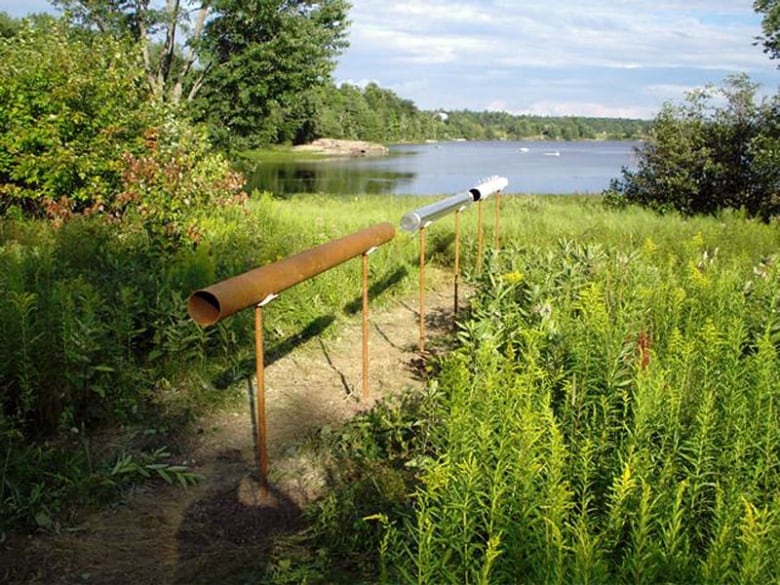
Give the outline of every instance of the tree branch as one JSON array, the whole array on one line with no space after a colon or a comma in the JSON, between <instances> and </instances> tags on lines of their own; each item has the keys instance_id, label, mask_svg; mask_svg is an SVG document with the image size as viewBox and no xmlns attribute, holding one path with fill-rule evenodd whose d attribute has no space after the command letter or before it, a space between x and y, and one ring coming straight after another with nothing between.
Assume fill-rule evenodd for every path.
<instances>
[{"instance_id":1,"label":"tree branch","mask_svg":"<svg viewBox=\"0 0 780 585\"><path fill-rule=\"evenodd\" d=\"M150 41L146 18L146 13L148 9L148 2L136 2L137 19L140 41L142 45L142 55L147 78L153 95L159 97L159 89L152 65L150 50Z\"/></svg>"},{"instance_id":2,"label":"tree branch","mask_svg":"<svg viewBox=\"0 0 780 585\"><path fill-rule=\"evenodd\" d=\"M157 77L158 85L163 91L168 84L174 55L175 49L175 42L180 5L180 0L166 0L166 38L161 57L160 66Z\"/></svg>"},{"instance_id":3,"label":"tree branch","mask_svg":"<svg viewBox=\"0 0 780 585\"><path fill-rule=\"evenodd\" d=\"M205 22L211 10L211 0L204 0L198 12L195 24L190 40L187 54L184 58L184 63L182 68L178 75L177 81L172 93L172 102L177 103L180 101L183 89L184 80L190 75L193 66L197 59L197 53L195 48L202 35L205 26ZM207 71L211 68L209 64L195 82L186 100L191 101L197 93L202 85Z\"/></svg>"}]
</instances>

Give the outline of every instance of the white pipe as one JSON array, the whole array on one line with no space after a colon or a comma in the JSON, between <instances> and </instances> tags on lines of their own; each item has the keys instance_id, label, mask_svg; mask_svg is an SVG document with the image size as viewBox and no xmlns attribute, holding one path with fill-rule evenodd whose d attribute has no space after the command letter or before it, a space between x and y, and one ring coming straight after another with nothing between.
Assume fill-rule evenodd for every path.
<instances>
[{"instance_id":1,"label":"white pipe","mask_svg":"<svg viewBox=\"0 0 780 585\"><path fill-rule=\"evenodd\" d=\"M401 229L412 232L445 215L462 207L470 205L474 200L471 192L463 192L433 203L406 214L401 218L400 225Z\"/></svg>"},{"instance_id":2,"label":"white pipe","mask_svg":"<svg viewBox=\"0 0 780 585\"><path fill-rule=\"evenodd\" d=\"M400 224L401 230L412 232L453 211L457 211L477 201L484 200L492 194L505 189L509 181L504 177L492 176L484 180L470 190L433 203L406 214L401 219Z\"/></svg>"},{"instance_id":3,"label":"white pipe","mask_svg":"<svg viewBox=\"0 0 780 585\"><path fill-rule=\"evenodd\" d=\"M497 192L502 191L508 186L508 179L500 176L493 176L483 180L480 184L470 190L475 202L476 201L482 200Z\"/></svg>"}]
</instances>

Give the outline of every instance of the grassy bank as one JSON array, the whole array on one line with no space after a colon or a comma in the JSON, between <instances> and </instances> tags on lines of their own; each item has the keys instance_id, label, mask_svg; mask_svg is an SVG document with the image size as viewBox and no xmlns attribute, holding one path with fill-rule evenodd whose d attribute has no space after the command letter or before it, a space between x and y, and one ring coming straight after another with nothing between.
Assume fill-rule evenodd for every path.
<instances>
[{"instance_id":1,"label":"grassy bank","mask_svg":"<svg viewBox=\"0 0 780 585\"><path fill-rule=\"evenodd\" d=\"M271 582L485 582L671 580L674 575L710 582L764 581L777 575L770 552L777 540L774 468L780 447L776 430L778 277L773 255L780 244L777 226L758 224L731 213L715 218L660 217L638 209L606 210L596 198L512 196L502 198L501 251L493 251L493 202L484 204L485 273L476 276L477 209L463 214L463 270L477 287L473 310L461 323L457 349L430 366L437 372L425 396L410 396L381 407L326 437L320 447L334 458L331 493L308 512L311 529L279 547L265 580ZM150 473L187 483L187 471L169 464L171 438L201 411L219 403L234 383L253 373L252 314L246 311L207 331L194 326L185 312L190 291L384 220L396 224L403 213L427 201L418 198L301 196L282 201L257 196L245 211L225 211L200 219L200 245L170 254L154 249L141 232L119 231L90 220L74 221L56 230L46 224L7 222L0 225L0 378L4 390L2 515L4 527L50 528L75 506L102 499ZM328 316L327 336L340 320L353 318L360 291L360 271L356 260L285 292L265 314L269 355L291 344L301 332ZM417 285L417 237L401 233L370 258L374 305L412 294ZM430 286L443 282L453 254L453 219L445 218L429 228ZM109 424L133 437L118 454L92 438Z\"/></svg>"},{"instance_id":2,"label":"grassy bank","mask_svg":"<svg viewBox=\"0 0 780 585\"><path fill-rule=\"evenodd\" d=\"M239 314L212 328L200 329L186 315L187 296L194 290L388 219L396 222L410 202L392 199L307 197L281 201L257 195L244 210L228 208L199 219L199 245L171 251L159 249L142 228L112 226L94 218L74 219L60 227L44 222L0 222L0 393L3 407L0 423L0 450L4 455L0 469L0 531L11 527L50 528L67 519L67 512L83 504L111 497L126 484L145 479L150 466L166 466L175 437L201 411L222 402L228 388L254 371L253 312ZM355 318L362 289L358 259L283 293L266 316L267 353L271 358L295 344L298 335L315 325L321 335L329 335L341 320ZM416 279L417 259L414 240L400 236L371 257L372 302L377 306L408 291ZM94 433L108 430L133 438L125 443L92 439ZM186 471L174 467L174 481L190 481Z\"/></svg>"},{"instance_id":3,"label":"grassy bank","mask_svg":"<svg viewBox=\"0 0 780 585\"><path fill-rule=\"evenodd\" d=\"M504 199L503 244L500 253L491 253L468 316L461 322L457 349L442 358L427 394L385 408L355 423L327 450L341 454L344 468L352 468L312 513L318 531L309 545L321 553L284 549L272 577L278 582L381 582L454 583L775 582L780 573L774 550L780 538L777 468L780 449L780 420L776 406L780 392L777 248L780 242L778 230L731 214L716 218L659 217L640 210L606 211L593 199L519 197ZM474 224L466 228L466 248L473 252Z\"/></svg>"}]
</instances>

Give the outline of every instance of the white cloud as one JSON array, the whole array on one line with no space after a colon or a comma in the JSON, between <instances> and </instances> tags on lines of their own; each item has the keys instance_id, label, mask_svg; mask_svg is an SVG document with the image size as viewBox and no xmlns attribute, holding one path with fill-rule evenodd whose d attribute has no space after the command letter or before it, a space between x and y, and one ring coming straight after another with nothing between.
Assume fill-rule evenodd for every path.
<instances>
[{"instance_id":1,"label":"white cloud","mask_svg":"<svg viewBox=\"0 0 780 585\"><path fill-rule=\"evenodd\" d=\"M656 111L646 107L636 106L613 106L595 103L572 101L568 102L548 101L540 101L532 104L525 110L517 113L523 113L539 115L564 116L603 117L638 119L636 118L651 118Z\"/></svg>"},{"instance_id":2,"label":"white cloud","mask_svg":"<svg viewBox=\"0 0 780 585\"><path fill-rule=\"evenodd\" d=\"M370 0L352 0L352 44L338 70L343 73L354 67L368 67L352 77L379 77L379 83L427 108L443 107L453 109L511 108L542 113L637 116L651 117L663 101L681 99L687 89L710 82L719 83L729 72L748 71L765 85L778 86L775 66L752 41L760 31L760 18L752 10L752 0L596 0L574 7L570 0L547 0L533 4L524 0L406 0L385 4Z\"/></svg>"},{"instance_id":3,"label":"white cloud","mask_svg":"<svg viewBox=\"0 0 780 585\"><path fill-rule=\"evenodd\" d=\"M387 8L390 12L398 15L404 21L410 17L430 22L435 22L440 26L450 23L480 23L485 24L494 22L494 16L485 10L484 5L476 4L471 5L455 2L433 1L424 2L419 0L393 3Z\"/></svg>"}]
</instances>

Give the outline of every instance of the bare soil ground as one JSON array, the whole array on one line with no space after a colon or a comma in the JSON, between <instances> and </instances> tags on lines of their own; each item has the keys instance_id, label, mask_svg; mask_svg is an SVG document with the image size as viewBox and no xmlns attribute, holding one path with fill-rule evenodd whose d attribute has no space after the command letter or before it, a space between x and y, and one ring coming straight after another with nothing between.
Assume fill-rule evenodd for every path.
<instances>
[{"instance_id":1,"label":"bare soil ground","mask_svg":"<svg viewBox=\"0 0 780 585\"><path fill-rule=\"evenodd\" d=\"M266 368L266 403L271 492L266 494L259 489L250 405L239 400L231 407L198 421L197 433L184 441L184 459L193 471L204 477L199 484L186 488L152 484L129 493L119 505L86 516L75 528L56 534L44 534L0 544L0 576L11 568L17 583L64 585L89 584L115 584L216 583L235 582L242 570L258 573L274 535L300 527L300 510L321 495L325 486L323 472L302 447L306 439L325 425L334 425L373 405L378 400L409 387L422 387L421 359L416 349L419 335L417 302L413 299L370 315L370 399L361 401L361 332L359 319L341 329L337 337L315 337ZM427 294L428 339L447 330L451 324L451 289Z\"/></svg>"}]
</instances>

